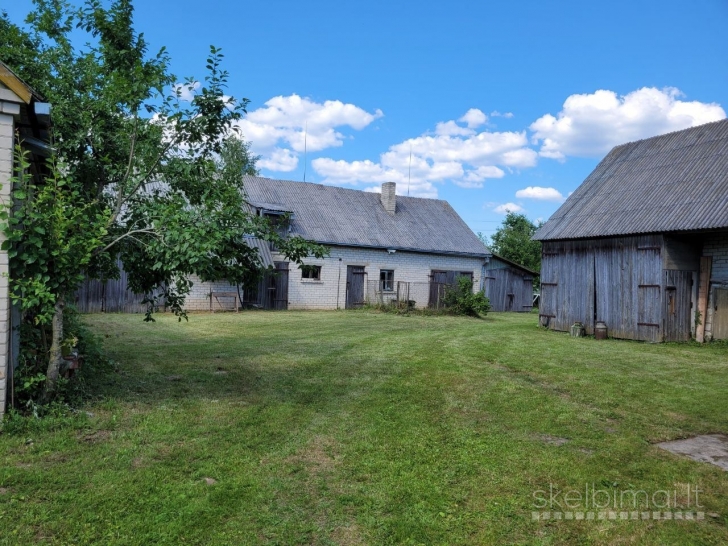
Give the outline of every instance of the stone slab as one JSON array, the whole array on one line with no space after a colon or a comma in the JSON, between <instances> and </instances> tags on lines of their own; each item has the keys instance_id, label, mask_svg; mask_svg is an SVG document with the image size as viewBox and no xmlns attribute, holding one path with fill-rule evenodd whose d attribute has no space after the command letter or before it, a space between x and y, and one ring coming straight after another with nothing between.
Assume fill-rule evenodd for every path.
<instances>
[{"instance_id":1,"label":"stone slab","mask_svg":"<svg viewBox=\"0 0 728 546\"><path fill-rule=\"evenodd\" d=\"M676 454L686 456L696 461L713 464L728 472L728 436L721 434L712 434L710 435L704 435L691 438L660 443L655 445L660 448Z\"/></svg>"}]
</instances>

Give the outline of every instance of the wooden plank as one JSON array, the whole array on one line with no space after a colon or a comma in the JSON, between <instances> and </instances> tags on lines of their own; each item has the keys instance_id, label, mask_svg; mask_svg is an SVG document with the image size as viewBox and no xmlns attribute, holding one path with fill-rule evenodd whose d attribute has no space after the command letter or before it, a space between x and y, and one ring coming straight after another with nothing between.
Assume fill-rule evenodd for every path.
<instances>
[{"instance_id":1,"label":"wooden plank","mask_svg":"<svg viewBox=\"0 0 728 546\"><path fill-rule=\"evenodd\" d=\"M715 308L713 318L713 326L712 330L713 334L713 339L719 340L722 339L728 339L728 289L724 288L716 288L714 293L715 299Z\"/></svg>"},{"instance_id":2,"label":"wooden plank","mask_svg":"<svg viewBox=\"0 0 728 546\"><path fill-rule=\"evenodd\" d=\"M707 317L707 310L709 287L710 278L712 267L712 256L705 256L700 258L699 282L698 287L698 297L697 308L700 314L701 319L700 324L696 326L696 340L701 343L704 342L705 324Z\"/></svg>"},{"instance_id":3,"label":"wooden plank","mask_svg":"<svg viewBox=\"0 0 728 546\"><path fill-rule=\"evenodd\" d=\"M0 81L12 91L26 104L30 104L32 97L32 91L30 87L21 80L1 62L0 64Z\"/></svg>"}]
</instances>

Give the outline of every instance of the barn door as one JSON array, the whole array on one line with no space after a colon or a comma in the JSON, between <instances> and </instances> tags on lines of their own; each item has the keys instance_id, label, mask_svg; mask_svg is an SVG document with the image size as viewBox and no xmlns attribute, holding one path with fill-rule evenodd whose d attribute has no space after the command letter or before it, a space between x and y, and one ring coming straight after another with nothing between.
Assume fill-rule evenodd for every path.
<instances>
[{"instance_id":1,"label":"barn door","mask_svg":"<svg viewBox=\"0 0 728 546\"><path fill-rule=\"evenodd\" d=\"M713 319L713 331L712 335L713 339L728 339L728 289L720 288L722 289L715 289L714 295L715 301Z\"/></svg>"},{"instance_id":2,"label":"barn door","mask_svg":"<svg viewBox=\"0 0 728 546\"><path fill-rule=\"evenodd\" d=\"M683 271L665 270L664 312L665 330L664 328L665 341L686 341L690 339L691 318L690 317L691 307L692 271Z\"/></svg>"},{"instance_id":3,"label":"barn door","mask_svg":"<svg viewBox=\"0 0 728 546\"><path fill-rule=\"evenodd\" d=\"M347 266L346 303L345 307L348 309L358 308L364 305L365 288L365 267L361 266Z\"/></svg>"}]
</instances>

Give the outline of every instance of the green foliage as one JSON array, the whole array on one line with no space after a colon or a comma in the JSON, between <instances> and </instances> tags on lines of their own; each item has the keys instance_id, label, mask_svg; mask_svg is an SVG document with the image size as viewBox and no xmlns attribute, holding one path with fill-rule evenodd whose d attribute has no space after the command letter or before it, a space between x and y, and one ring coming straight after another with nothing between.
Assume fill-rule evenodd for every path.
<instances>
[{"instance_id":1,"label":"green foliage","mask_svg":"<svg viewBox=\"0 0 728 546\"><path fill-rule=\"evenodd\" d=\"M52 160L47 164L47 173L40 184L36 183L29 173L28 155L18 144L15 151L16 176L11 179L14 189L12 193L14 206L6 205L0 212L0 220L6 237L1 247L8 252L10 267L10 291L12 302L19 305L24 313L32 315L34 322L38 324L49 324L53 316L58 295L70 292L83 280L83 271L89 264L94 250L98 248L106 231L104 223L108 217L92 203L86 203L62 167Z\"/></svg>"},{"instance_id":2,"label":"green foliage","mask_svg":"<svg viewBox=\"0 0 728 546\"><path fill-rule=\"evenodd\" d=\"M62 0L34 0L35 10L27 17L28 32L13 24L4 13L0 18L0 53L13 69L53 105L53 144L57 157L29 177L28 158L18 151L19 170L14 197L19 210L10 217L7 210L2 212L10 261L12 298L38 326L53 322L48 360L46 392L54 390L64 338L61 328L64 300L73 293L86 274L99 279L118 277L117 256L128 274L130 290L146 296L148 321L162 299L180 320L185 317L184 304L195 274L203 281L251 282L261 275L261 261L257 249L246 246L245 234L273 242L291 261L298 262L310 255L322 257L328 250L299 238L285 239L269 221L249 214L244 203L243 174L256 174L257 157L251 154L249 145L236 135L236 124L250 101L227 96L228 73L222 66L224 57L221 50L211 45L204 79L187 78L181 83L169 70L170 59L164 48L151 55L145 38L134 29L132 0L87 0L80 8Z\"/></svg>"},{"instance_id":3,"label":"green foliage","mask_svg":"<svg viewBox=\"0 0 728 546\"><path fill-rule=\"evenodd\" d=\"M523 214L508 212L502 224L489 240L480 233L478 237L496 254L534 271L540 272L541 258L541 242L530 240L541 224L534 224Z\"/></svg>"},{"instance_id":4,"label":"green foliage","mask_svg":"<svg viewBox=\"0 0 728 546\"><path fill-rule=\"evenodd\" d=\"M450 313L455 315L476 316L485 315L490 309L490 303L487 297L481 291L473 292L473 282L470 278L463 276L457 277L457 285L446 287L445 293L443 299L443 304Z\"/></svg>"},{"instance_id":5,"label":"green foliage","mask_svg":"<svg viewBox=\"0 0 728 546\"><path fill-rule=\"evenodd\" d=\"M72 379L60 379L52 404L40 404L47 378L46 373L51 332L48 325L38 323L32 313L26 313L20 327L20 349L18 363L18 368L14 371L12 396L18 419L23 416L35 419L52 415L60 418L64 411L70 411L70 406L77 405L89 397L85 376L90 372L109 369L109 363L96 336L81 322L78 312L72 307L66 307L64 314L64 330L66 337L64 341L70 348L75 348L83 359L83 366Z\"/></svg>"}]
</instances>

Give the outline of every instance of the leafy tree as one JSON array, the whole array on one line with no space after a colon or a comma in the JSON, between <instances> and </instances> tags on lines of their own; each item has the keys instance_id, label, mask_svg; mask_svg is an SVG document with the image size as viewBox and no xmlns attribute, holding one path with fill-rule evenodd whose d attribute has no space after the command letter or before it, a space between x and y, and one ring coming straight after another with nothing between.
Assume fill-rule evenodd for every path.
<instances>
[{"instance_id":1,"label":"leafy tree","mask_svg":"<svg viewBox=\"0 0 728 546\"><path fill-rule=\"evenodd\" d=\"M235 135L235 121L241 117L249 101L226 96L228 73L222 69L223 54L211 46L204 81L187 78L182 84L169 70L169 58L164 49L150 56L145 38L134 30L132 0L114 0L106 7L98 0L87 0L80 9L63 0L35 0L35 9L28 17L29 33L0 16L0 51L22 77L53 104L53 143L56 153L40 183L33 182L22 168L15 179L17 208L5 225L9 255L12 297L41 329L50 323L51 337L45 387L46 399L55 391L62 359L64 305L86 273L97 278L118 277L117 256L129 275L129 287L137 293L148 294L149 320L159 297L181 318L186 318L183 304L194 274L203 281L226 280L236 283L253 280L260 272L260 255L245 243L244 234L272 241L290 260L300 263L307 255L324 256L327 249L297 237L283 239L268 221L248 213L244 201L243 173L255 174L256 157L250 154L249 145ZM80 49L75 42L78 30L86 33L87 42ZM18 161L28 162L19 150Z\"/></svg>"},{"instance_id":2,"label":"leafy tree","mask_svg":"<svg viewBox=\"0 0 728 546\"><path fill-rule=\"evenodd\" d=\"M541 243L531 239L541 224L534 224L525 215L509 211L501 225L489 240L480 233L478 237L496 254L534 271L540 272L541 256Z\"/></svg>"}]
</instances>

